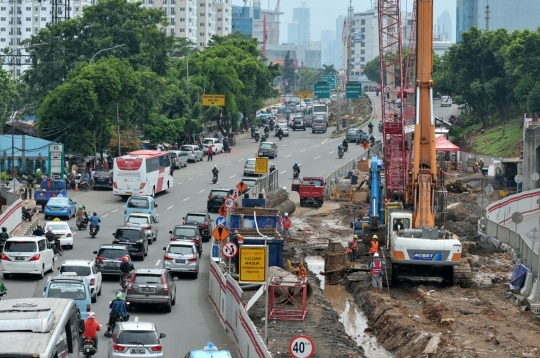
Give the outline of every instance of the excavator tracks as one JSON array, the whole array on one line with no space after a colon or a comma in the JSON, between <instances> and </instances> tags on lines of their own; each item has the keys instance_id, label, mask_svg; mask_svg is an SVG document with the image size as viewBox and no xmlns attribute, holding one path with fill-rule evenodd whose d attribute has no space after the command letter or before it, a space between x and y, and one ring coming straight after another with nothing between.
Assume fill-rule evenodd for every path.
<instances>
[{"instance_id":1,"label":"excavator tracks","mask_svg":"<svg viewBox=\"0 0 540 358\"><path fill-rule=\"evenodd\" d=\"M467 260L463 259L462 258L460 266L453 266L453 285L459 286L465 288L469 288L472 284L472 271L470 266Z\"/></svg>"}]
</instances>

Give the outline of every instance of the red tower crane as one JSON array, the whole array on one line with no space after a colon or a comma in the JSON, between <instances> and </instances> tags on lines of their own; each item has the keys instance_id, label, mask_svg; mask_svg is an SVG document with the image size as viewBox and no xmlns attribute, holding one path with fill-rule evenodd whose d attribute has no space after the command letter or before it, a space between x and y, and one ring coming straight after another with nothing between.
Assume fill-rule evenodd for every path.
<instances>
[{"instance_id":1,"label":"red tower crane","mask_svg":"<svg viewBox=\"0 0 540 358\"><path fill-rule=\"evenodd\" d=\"M398 104L398 99L403 102L403 69L401 13L400 0L378 0L379 48L381 95L383 130L383 141L385 164L385 178L386 182L385 197L392 200L401 200L405 199L408 171L408 157L405 136L405 129L403 111L403 106Z\"/></svg>"},{"instance_id":2,"label":"red tower crane","mask_svg":"<svg viewBox=\"0 0 540 358\"><path fill-rule=\"evenodd\" d=\"M266 15L264 15L263 20L263 30L262 49L262 55L265 59L266 57L266 48L268 36L267 35L267 30Z\"/></svg>"}]
</instances>

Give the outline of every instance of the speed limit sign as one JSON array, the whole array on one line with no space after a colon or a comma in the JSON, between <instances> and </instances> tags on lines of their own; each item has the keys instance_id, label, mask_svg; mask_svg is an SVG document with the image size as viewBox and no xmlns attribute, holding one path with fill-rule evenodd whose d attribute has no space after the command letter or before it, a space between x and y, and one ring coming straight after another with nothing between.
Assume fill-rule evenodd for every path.
<instances>
[{"instance_id":1,"label":"speed limit sign","mask_svg":"<svg viewBox=\"0 0 540 358\"><path fill-rule=\"evenodd\" d=\"M289 347L289 351L293 358L308 358L312 356L314 352L314 345L312 340L306 336L300 335L293 338L290 342Z\"/></svg>"}]
</instances>

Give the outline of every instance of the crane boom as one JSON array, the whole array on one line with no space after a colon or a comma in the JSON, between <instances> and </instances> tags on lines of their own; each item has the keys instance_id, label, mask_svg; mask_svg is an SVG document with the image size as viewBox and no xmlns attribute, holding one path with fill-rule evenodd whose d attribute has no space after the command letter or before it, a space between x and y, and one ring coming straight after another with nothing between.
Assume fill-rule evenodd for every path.
<instances>
[{"instance_id":1,"label":"crane boom","mask_svg":"<svg viewBox=\"0 0 540 358\"><path fill-rule=\"evenodd\" d=\"M416 57L416 109L413 151L412 176L412 187L414 204L413 223L413 228L430 227L435 227L435 197L437 168L436 164L435 131L432 101L433 97L433 81L432 77L433 59L433 0L417 0L416 33L417 40Z\"/></svg>"}]
</instances>

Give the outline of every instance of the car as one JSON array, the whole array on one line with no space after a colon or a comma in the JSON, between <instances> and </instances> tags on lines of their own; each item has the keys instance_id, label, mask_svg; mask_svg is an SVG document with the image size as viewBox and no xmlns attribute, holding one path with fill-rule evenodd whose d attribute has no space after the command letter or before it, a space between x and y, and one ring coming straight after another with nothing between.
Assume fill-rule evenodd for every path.
<instances>
[{"instance_id":1,"label":"car","mask_svg":"<svg viewBox=\"0 0 540 358\"><path fill-rule=\"evenodd\" d=\"M126 245L110 244L103 244L98 251L92 252L96 255L95 262L96 266L99 272L101 272L103 276L108 275L113 275L119 278L121 273L120 266L124 257L129 256L129 252Z\"/></svg>"},{"instance_id":2,"label":"car","mask_svg":"<svg viewBox=\"0 0 540 358\"><path fill-rule=\"evenodd\" d=\"M199 146L195 145L182 145L180 149L180 151L189 153L188 154L188 162L191 161L193 162L202 161L204 156L203 152Z\"/></svg>"},{"instance_id":3,"label":"car","mask_svg":"<svg viewBox=\"0 0 540 358\"><path fill-rule=\"evenodd\" d=\"M71 275L58 275L50 279L44 289L44 298L61 298L74 300L83 320L87 319L88 314L91 310L91 305L92 301L90 288L85 278L84 277L76 276L72 273Z\"/></svg>"},{"instance_id":4,"label":"car","mask_svg":"<svg viewBox=\"0 0 540 358\"><path fill-rule=\"evenodd\" d=\"M68 223L64 222L52 221L45 224L44 231L47 232L50 228L53 233L59 240L62 247L68 247L72 250L74 246L73 233Z\"/></svg>"},{"instance_id":5,"label":"car","mask_svg":"<svg viewBox=\"0 0 540 358\"><path fill-rule=\"evenodd\" d=\"M293 131L297 130L298 129L306 130L304 118L302 117L294 117L292 120L291 129L292 127Z\"/></svg>"},{"instance_id":6,"label":"car","mask_svg":"<svg viewBox=\"0 0 540 358\"><path fill-rule=\"evenodd\" d=\"M146 236L147 236L148 244L152 244L152 242L157 240L158 232L157 222L152 215L148 214L136 213L138 214L130 214L125 221L124 226L139 226L144 228Z\"/></svg>"},{"instance_id":7,"label":"car","mask_svg":"<svg viewBox=\"0 0 540 358\"><path fill-rule=\"evenodd\" d=\"M183 152L179 150L170 150L168 152L172 161L174 165L174 167L179 169L183 167L187 167L187 159L188 155L187 152Z\"/></svg>"},{"instance_id":8,"label":"car","mask_svg":"<svg viewBox=\"0 0 540 358\"><path fill-rule=\"evenodd\" d=\"M279 136L278 135L279 128L281 128L283 133L284 138L289 136L289 131L288 126L286 120L284 121L286 122L280 122L276 125L275 130L275 137Z\"/></svg>"},{"instance_id":9,"label":"car","mask_svg":"<svg viewBox=\"0 0 540 358\"><path fill-rule=\"evenodd\" d=\"M76 203L71 198L59 195L48 200L44 210L44 217L46 221L49 217L56 218L64 217L69 219L75 216L76 212Z\"/></svg>"},{"instance_id":10,"label":"car","mask_svg":"<svg viewBox=\"0 0 540 358\"><path fill-rule=\"evenodd\" d=\"M180 241L184 241L189 242L193 244L197 247L197 251L199 252L199 256L201 256L203 249L202 244L202 240L200 234L199 228L195 225L176 225L171 232L169 230L170 238L170 242Z\"/></svg>"},{"instance_id":11,"label":"car","mask_svg":"<svg viewBox=\"0 0 540 358\"><path fill-rule=\"evenodd\" d=\"M441 96L441 102L440 106L442 107L447 106L452 106L452 104L453 102L451 97L449 96Z\"/></svg>"},{"instance_id":12,"label":"car","mask_svg":"<svg viewBox=\"0 0 540 358\"><path fill-rule=\"evenodd\" d=\"M118 322L111 333L106 333L105 336L110 338L108 344L108 358L125 358L136 357L161 358L165 357L161 340L167 336L163 333L159 333L154 323L141 321L136 317L134 321L124 322Z\"/></svg>"},{"instance_id":13,"label":"car","mask_svg":"<svg viewBox=\"0 0 540 358\"><path fill-rule=\"evenodd\" d=\"M358 128L351 128L347 130L346 134L346 138L349 143L354 142L356 139Z\"/></svg>"},{"instance_id":14,"label":"car","mask_svg":"<svg viewBox=\"0 0 540 358\"><path fill-rule=\"evenodd\" d=\"M54 253L48 244L46 237L15 237L8 238L5 244L1 257L0 266L4 279L8 279L14 274L32 274L37 275L40 279L44 277L45 272L54 271Z\"/></svg>"},{"instance_id":15,"label":"car","mask_svg":"<svg viewBox=\"0 0 540 358\"><path fill-rule=\"evenodd\" d=\"M116 229L116 232L112 234L113 236L113 244L119 244L126 245L128 251L131 258L137 257L144 261L144 257L148 255L148 241L146 231L144 227L138 226L121 226Z\"/></svg>"},{"instance_id":16,"label":"car","mask_svg":"<svg viewBox=\"0 0 540 358\"><path fill-rule=\"evenodd\" d=\"M127 287L125 298L128 305L128 310L131 310L136 305L153 305L164 306L166 313L171 312L173 306L176 302L176 285L172 277L169 270L161 268L138 268L133 274L130 282Z\"/></svg>"},{"instance_id":17,"label":"car","mask_svg":"<svg viewBox=\"0 0 540 358\"><path fill-rule=\"evenodd\" d=\"M187 213L183 218L183 225L193 225L198 227L202 239L206 242L210 239L212 231L212 220L208 214L203 212L196 212L192 211ZM218 193L214 193L214 189L211 190L211 194L222 195L222 190L230 190L228 189L222 189L216 188L215 190L221 191Z\"/></svg>"},{"instance_id":18,"label":"car","mask_svg":"<svg viewBox=\"0 0 540 358\"><path fill-rule=\"evenodd\" d=\"M163 268L169 270L173 273L191 273L195 279L198 277L200 260L199 258L197 246L191 242L182 240L180 241L171 241L168 246L163 248L165 251L163 262Z\"/></svg>"},{"instance_id":19,"label":"car","mask_svg":"<svg viewBox=\"0 0 540 358\"><path fill-rule=\"evenodd\" d=\"M101 170L101 169L95 171L93 179L93 188L96 189L113 189L113 171L111 170Z\"/></svg>"},{"instance_id":20,"label":"car","mask_svg":"<svg viewBox=\"0 0 540 358\"><path fill-rule=\"evenodd\" d=\"M203 146L203 151L206 155L207 153L209 145L213 145L213 154L223 153L223 144L220 139L214 138L203 138L202 142Z\"/></svg>"},{"instance_id":21,"label":"car","mask_svg":"<svg viewBox=\"0 0 540 358\"><path fill-rule=\"evenodd\" d=\"M251 190L258 182L260 180L256 178L242 178L241 180L247 187L247 191Z\"/></svg>"},{"instance_id":22,"label":"car","mask_svg":"<svg viewBox=\"0 0 540 358\"><path fill-rule=\"evenodd\" d=\"M90 289L91 298L93 303L97 302L97 296L100 296L102 291L102 273L98 271L95 262L91 260L65 260L59 268L58 268L60 275L73 274L80 277L84 277Z\"/></svg>"},{"instance_id":23,"label":"car","mask_svg":"<svg viewBox=\"0 0 540 358\"><path fill-rule=\"evenodd\" d=\"M230 351L224 350L218 349L220 350L206 350L202 349L204 350L193 350L187 353L185 357L183 358L231 358L233 357Z\"/></svg>"},{"instance_id":24,"label":"car","mask_svg":"<svg viewBox=\"0 0 540 358\"><path fill-rule=\"evenodd\" d=\"M258 156L261 157L269 157L270 159L274 159L278 154L278 149L277 145L273 142L262 142L259 146L258 152Z\"/></svg>"},{"instance_id":25,"label":"car","mask_svg":"<svg viewBox=\"0 0 540 358\"><path fill-rule=\"evenodd\" d=\"M256 159L254 158L251 158L247 159L244 165L244 171L243 169L244 176L255 175L255 167Z\"/></svg>"},{"instance_id":26,"label":"car","mask_svg":"<svg viewBox=\"0 0 540 358\"><path fill-rule=\"evenodd\" d=\"M221 187L223 188L215 188L211 189L207 199L207 211L210 212L213 210L217 211L224 203L226 198L229 196L229 192L230 188L225 188Z\"/></svg>"},{"instance_id":27,"label":"car","mask_svg":"<svg viewBox=\"0 0 540 358\"><path fill-rule=\"evenodd\" d=\"M325 120L322 118L315 118L313 119L312 128L312 133L321 132L326 133L327 129L327 125Z\"/></svg>"},{"instance_id":28,"label":"car","mask_svg":"<svg viewBox=\"0 0 540 358\"><path fill-rule=\"evenodd\" d=\"M130 196L126 202L124 209L124 222L130 214L139 214L139 213L152 215L155 221L158 222L157 217L157 209L158 205L152 196Z\"/></svg>"}]
</instances>

